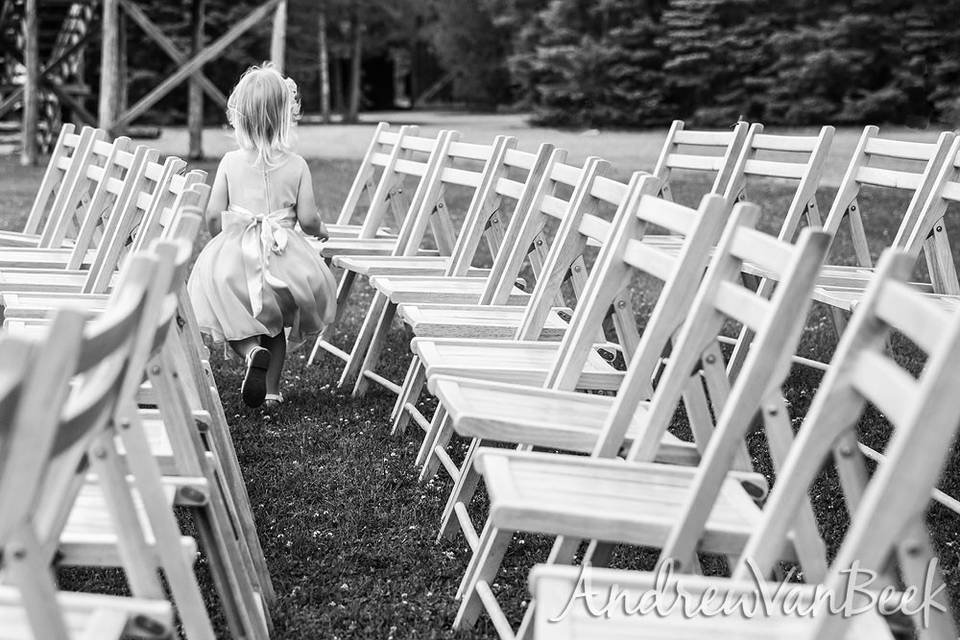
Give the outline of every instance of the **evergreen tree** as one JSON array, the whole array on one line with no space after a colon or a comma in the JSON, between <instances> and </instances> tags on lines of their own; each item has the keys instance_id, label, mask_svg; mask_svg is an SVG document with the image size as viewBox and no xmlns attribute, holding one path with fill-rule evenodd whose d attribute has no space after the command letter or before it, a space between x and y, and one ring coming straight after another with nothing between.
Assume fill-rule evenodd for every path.
<instances>
[{"instance_id":1,"label":"evergreen tree","mask_svg":"<svg viewBox=\"0 0 960 640\"><path fill-rule=\"evenodd\" d=\"M609 125L632 126L660 123L668 119L667 108L662 92L661 55L654 45L655 21L659 3L624 0L554 0L545 8L538 12L527 35L531 46L513 59L513 69L521 72L532 90L531 97L535 121L545 124L565 126L592 126Z\"/></svg>"}]
</instances>

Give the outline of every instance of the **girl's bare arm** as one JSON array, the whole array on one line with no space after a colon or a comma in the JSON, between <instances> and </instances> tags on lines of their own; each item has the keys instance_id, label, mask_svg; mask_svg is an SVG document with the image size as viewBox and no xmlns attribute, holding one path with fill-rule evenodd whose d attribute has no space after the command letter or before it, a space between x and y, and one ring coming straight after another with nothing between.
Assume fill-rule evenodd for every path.
<instances>
[{"instance_id":1,"label":"girl's bare arm","mask_svg":"<svg viewBox=\"0 0 960 640\"><path fill-rule=\"evenodd\" d=\"M329 237L326 228L319 215L314 194L311 173L306 163L304 161L300 182L296 207L296 214L300 225L304 232L325 240Z\"/></svg>"},{"instance_id":2,"label":"girl's bare arm","mask_svg":"<svg viewBox=\"0 0 960 640\"><path fill-rule=\"evenodd\" d=\"M205 213L206 224L211 235L215 236L221 232L221 213L226 210L229 204L228 196L227 179L224 167L224 161L222 160L218 167Z\"/></svg>"}]
</instances>

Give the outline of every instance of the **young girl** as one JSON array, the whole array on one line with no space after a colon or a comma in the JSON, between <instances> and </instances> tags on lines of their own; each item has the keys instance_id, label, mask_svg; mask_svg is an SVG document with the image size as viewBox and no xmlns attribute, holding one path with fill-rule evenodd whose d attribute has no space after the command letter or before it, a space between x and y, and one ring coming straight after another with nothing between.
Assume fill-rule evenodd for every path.
<instances>
[{"instance_id":1,"label":"young girl","mask_svg":"<svg viewBox=\"0 0 960 640\"><path fill-rule=\"evenodd\" d=\"M241 78L228 100L228 118L240 149L227 153L219 164L207 210L207 223L213 237L200 253L187 286L202 330L218 341L226 340L245 361L246 371L241 389L242 400L251 407L282 402L280 379L286 352L285 328L291 328L290 340L301 341L306 335L320 331L334 319L336 294L334 278L320 257L295 228L296 222L304 232L326 240L326 229L318 215L309 168L302 157L291 151L292 134L300 110L296 84L269 65L249 69Z\"/></svg>"}]
</instances>

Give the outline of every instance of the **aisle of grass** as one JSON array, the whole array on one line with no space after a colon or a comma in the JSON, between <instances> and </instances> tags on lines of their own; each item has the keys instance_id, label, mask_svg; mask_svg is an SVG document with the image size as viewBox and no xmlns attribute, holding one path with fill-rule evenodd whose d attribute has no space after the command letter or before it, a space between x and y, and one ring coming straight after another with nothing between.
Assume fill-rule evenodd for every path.
<instances>
[{"instance_id":1,"label":"aisle of grass","mask_svg":"<svg viewBox=\"0 0 960 640\"><path fill-rule=\"evenodd\" d=\"M274 616L277 639L322 638L494 638L493 630L485 620L474 633L458 634L449 630L456 610L453 596L468 557L463 539L435 543L436 527L450 483L439 480L420 486L412 464L419 444L418 432L394 439L388 433L393 396L376 388L361 400L352 400L348 391L337 391L338 363L330 357L307 369L304 350L291 355L285 376L285 406L271 413L244 408L239 399L240 368L236 360L224 360L219 349L213 349L213 363L279 599ZM546 556L550 540L522 534L522 544L514 544L495 586L512 617L520 614L528 568ZM0 227L17 229L39 181L40 170L19 168L4 158L0 164ZM954 603L960 599L960 577L957 573L960 523L955 515L935 507L929 519ZM355 162L311 161L322 208L330 217L342 199L356 166ZM880 247L893 238L893 213L905 205L903 199L867 194L861 201L874 245ZM845 520L835 480L825 477L811 493L831 548L842 532ZM835 342L827 316L820 309L812 315L800 349L806 356L828 357ZM786 393L795 419L803 415L820 379L816 372L794 368ZM399 381L406 369L409 336L396 326L384 356L384 374ZM65 571L65 585L120 590L123 584L116 573ZM782 184L770 183L756 186L749 194L775 211L786 206L790 194ZM350 304L336 338L340 341L355 332L370 289L363 287ZM881 416L870 412L862 423L863 437L876 444L887 437ZM650 554L622 551L615 556L619 566L649 565ZM949 494L960 495L955 455L942 485ZM751 437L751 448L762 468L768 469L760 435ZM677 198L688 203L703 185L682 183ZM919 365L910 346L894 342L899 356L915 367ZM841 236L833 253L843 255L850 244ZM821 206L826 210L833 191L821 195ZM449 204L454 211L466 203L453 199ZM768 229L776 226L769 217L763 221Z\"/></svg>"}]
</instances>

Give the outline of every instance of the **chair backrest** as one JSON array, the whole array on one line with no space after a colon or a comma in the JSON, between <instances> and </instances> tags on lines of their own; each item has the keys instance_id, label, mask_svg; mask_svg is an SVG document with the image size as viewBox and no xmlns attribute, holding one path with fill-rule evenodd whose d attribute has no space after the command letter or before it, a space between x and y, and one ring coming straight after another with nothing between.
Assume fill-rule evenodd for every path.
<instances>
[{"instance_id":1,"label":"chair backrest","mask_svg":"<svg viewBox=\"0 0 960 640\"><path fill-rule=\"evenodd\" d=\"M400 128L395 141L388 151L374 152L371 157L371 164L382 168L361 226L358 238L374 238L382 226L387 209L391 211L399 232L413 207L410 197L404 194L414 192L415 186L427 172L427 164L433 155L439 140L446 132L441 130L434 139L418 135L418 127L408 125Z\"/></svg>"},{"instance_id":2,"label":"chair backrest","mask_svg":"<svg viewBox=\"0 0 960 640\"><path fill-rule=\"evenodd\" d=\"M33 203L22 231L28 234L39 234L50 220L53 201L70 179L93 138L94 132L93 128L86 128L80 133L76 133L75 125L67 123L62 126L55 144Z\"/></svg>"},{"instance_id":3,"label":"chair backrest","mask_svg":"<svg viewBox=\"0 0 960 640\"><path fill-rule=\"evenodd\" d=\"M362 159L346 198L336 219L336 225L350 225L361 208L361 201L365 192L368 200L367 209L363 211L363 219L359 222L362 226L374 201L374 193L380 183L385 167L389 165L391 156L399 140L405 135L416 135L417 127L402 127L397 131L390 131L388 122L380 122L377 126ZM398 227L403 220L397 220ZM389 193L389 189L383 193Z\"/></svg>"},{"instance_id":4,"label":"chair backrest","mask_svg":"<svg viewBox=\"0 0 960 640\"><path fill-rule=\"evenodd\" d=\"M738 122L728 131L707 131L687 130L683 121L677 120L672 123L652 174L661 181L661 197L668 200L673 200L671 185L672 173L677 170L704 171L715 175L709 194L723 194L732 176L737 157L748 133L749 125L745 122Z\"/></svg>"},{"instance_id":5,"label":"chair backrest","mask_svg":"<svg viewBox=\"0 0 960 640\"><path fill-rule=\"evenodd\" d=\"M822 226L821 217L816 194L821 179L826 158L831 146L835 130L830 126L824 126L816 136L803 135L763 134L763 124L753 123L750 127L724 194L730 204L748 199L748 180L755 178L795 181L796 187L786 211L773 210L776 215L783 215L778 237L782 240L793 241L803 220L810 226ZM755 199L768 213L773 208Z\"/></svg>"},{"instance_id":6,"label":"chair backrest","mask_svg":"<svg viewBox=\"0 0 960 640\"><path fill-rule=\"evenodd\" d=\"M895 248L905 248L911 232L920 217L922 207L928 198L941 168L946 159L955 134L943 132L935 143L906 142L879 137L879 129L872 125L865 128L847 168L823 227L834 239L846 218L849 225L856 261L859 266L872 267L872 259L864 228L863 216L858 198L863 186L899 189L911 194L911 200L901 216L897 231L891 246Z\"/></svg>"},{"instance_id":7,"label":"chair backrest","mask_svg":"<svg viewBox=\"0 0 960 640\"><path fill-rule=\"evenodd\" d=\"M833 590L846 589L842 572L855 565L890 579L891 569L898 567L903 583L922 589L929 576L935 588L943 579L929 562L934 556L925 522L926 511L960 423L960 396L955 392L960 382L960 319L908 285L915 259L906 252L888 250L881 259L877 274L844 333L831 364L805 418L779 476L783 478L769 496L760 525L753 533L732 575L742 578L747 572L746 559L765 575L772 569L794 523L795 510L832 455L851 522L825 582ZM878 467L868 474L866 458L856 444L858 422L868 404L877 408L894 428L883 455L872 455ZM889 337L896 332L906 337L927 356L918 377L902 367L885 349ZM951 615L934 612L933 628L939 637L957 637ZM839 637L845 623L838 615L836 620L820 620L824 626L812 637Z\"/></svg>"},{"instance_id":8,"label":"chair backrest","mask_svg":"<svg viewBox=\"0 0 960 640\"><path fill-rule=\"evenodd\" d=\"M120 262L132 252L145 250L155 238L168 236L185 195L195 188L203 197L203 207L209 195L209 187L204 186L205 172L194 170L184 176L179 174L185 167L185 163L178 158L170 156L162 165L155 162L145 162L119 203L119 213L105 231L105 237L109 238L98 252L89 272L84 288L84 292L99 293L107 290Z\"/></svg>"},{"instance_id":9,"label":"chair backrest","mask_svg":"<svg viewBox=\"0 0 960 640\"><path fill-rule=\"evenodd\" d=\"M719 240L727 215L727 208L722 198L705 196L698 211L655 197L660 185L656 178L636 173L625 190L597 178L591 197L617 201L617 211L612 221L606 224L587 213L580 223L582 232L595 237L602 247L593 266L585 289L558 350L544 386L564 390L576 389L588 355L594 348L597 337L603 335L602 326L612 308L621 351L628 365L636 358L648 358L648 362L630 365L649 371L651 378L657 361L688 312L710 256L710 250ZM641 333L637 326L637 316L642 312L631 305L629 291L638 276L643 275L662 283L663 287ZM684 239L679 252L665 252L642 241L656 227ZM649 397L652 389L631 389Z\"/></svg>"},{"instance_id":10,"label":"chair backrest","mask_svg":"<svg viewBox=\"0 0 960 640\"><path fill-rule=\"evenodd\" d=\"M106 140L106 133L100 129L84 128L80 135L80 141L71 161L70 167L56 190L56 194L40 235L39 247L58 247L63 245L66 240L73 237L86 217L92 193L106 175L97 168L103 168L113 149L113 145ZM123 143L124 148L128 142Z\"/></svg>"},{"instance_id":11,"label":"chair backrest","mask_svg":"<svg viewBox=\"0 0 960 640\"><path fill-rule=\"evenodd\" d=\"M960 287L949 241L944 217L951 203L960 202L960 136L953 141L944 164L916 222L906 235L906 240L897 245L911 255L917 257L922 249L927 261L929 275L933 289L936 293L960 295Z\"/></svg>"},{"instance_id":12,"label":"chair backrest","mask_svg":"<svg viewBox=\"0 0 960 640\"><path fill-rule=\"evenodd\" d=\"M82 168L85 174L85 189L90 188L83 194L87 201L78 211L85 211L79 222L74 239L73 247L66 266L70 269L77 269L88 260L88 251L103 244L105 230L109 227L116 202L123 199L129 184L136 180L136 176L143 162L142 158L134 155L131 140L120 136L111 144L98 140L92 145L94 150L107 151L101 164L88 164Z\"/></svg>"},{"instance_id":13,"label":"chair backrest","mask_svg":"<svg viewBox=\"0 0 960 640\"><path fill-rule=\"evenodd\" d=\"M490 255L495 256L502 246L508 218L507 213L499 211L496 185L499 180L510 174L512 168L507 160L508 154L516 149L516 139L509 136L498 136L491 145L479 145L457 141L450 144L450 153L457 157L484 163L478 175L470 177L474 191L450 257L450 264L445 274L451 276L462 276L467 274L478 254L481 239L486 237ZM455 168L448 168L441 171L441 178L449 173L452 179L460 171Z\"/></svg>"},{"instance_id":14,"label":"chair backrest","mask_svg":"<svg viewBox=\"0 0 960 640\"><path fill-rule=\"evenodd\" d=\"M500 248L494 255L489 277L479 300L480 304L491 304L508 297L513 288L515 279L528 255L534 275L538 275L548 249L539 230L532 233L527 229L527 217L548 167L554 162L563 158L566 152L556 150L552 144L544 143L539 146L536 153L524 152L512 147L505 150L501 175L499 169L488 183L481 186L471 207L478 205L489 208L491 225L502 229ZM470 264L459 264L457 269L464 272Z\"/></svg>"},{"instance_id":15,"label":"chair backrest","mask_svg":"<svg viewBox=\"0 0 960 640\"><path fill-rule=\"evenodd\" d=\"M410 209L399 234L395 255L416 255L422 248L428 227L432 230L433 239L440 253L451 257L451 269L456 265L465 265L464 270L468 269L478 247L478 242L492 213L483 211L481 193L494 181L494 176L502 175L505 170L504 158L507 148L515 145L515 140L502 136L497 137L491 146L460 142L458 132L447 132L439 140L436 148L430 159L427 171L421 178ZM470 192L470 204L467 208L459 230L455 227L446 198L447 189ZM494 250L498 249L497 240L493 241Z\"/></svg>"},{"instance_id":16,"label":"chair backrest","mask_svg":"<svg viewBox=\"0 0 960 640\"><path fill-rule=\"evenodd\" d=\"M31 510L42 490L42 481L58 432L63 407L70 393L70 383L79 355L84 322L83 315L76 311L62 311L53 319L49 334L43 343L29 341L8 335L0 336L0 349L5 354L0 367L0 507L4 516L0 521L0 550L4 558L5 584L18 589L18 604L25 610L28 626L34 637L68 637L65 615L57 604L56 587L48 561L39 549L39 541L31 520Z\"/></svg>"},{"instance_id":17,"label":"chair backrest","mask_svg":"<svg viewBox=\"0 0 960 640\"><path fill-rule=\"evenodd\" d=\"M479 300L480 304L506 304L516 288L515 283L528 259L532 270L539 281L551 243L549 239L551 234L558 233L565 217L576 209L577 192L588 188L598 170L599 158L588 158L581 168L563 162L567 152L553 148L544 162L544 155L549 149L542 147L521 189L517 192L518 183L509 184L502 179L498 181L498 188L513 188L516 202L505 236L502 250L496 256L484 289ZM575 283L576 293L580 293L580 281ZM558 191L570 191L569 195L557 195Z\"/></svg>"},{"instance_id":18,"label":"chair backrest","mask_svg":"<svg viewBox=\"0 0 960 640\"><path fill-rule=\"evenodd\" d=\"M714 438L713 420L720 424L726 411L747 412L751 418L772 389L778 389L789 368L792 346L799 338L812 287L828 242L824 232L805 230L795 246L754 229L760 212L757 206L740 204L727 225L683 324L675 336L667 364L660 376L644 421L645 427L634 439L627 457L641 461L653 460L681 398L686 404L697 449L702 453ZM622 442L640 401L649 398L651 363L662 354L655 343L648 354L643 343L633 359L597 445L596 455L613 455ZM718 340L728 320L751 327L765 348L753 348L735 384L744 389L740 403L729 402L731 383L724 369L724 359ZM780 285L772 299L764 299L739 281L743 262L758 264L778 275ZM626 258L642 265L651 263L653 249L638 242L633 244ZM740 467L751 468L742 439L733 445ZM705 392L709 393L711 412L703 398ZM648 206L664 206L655 201L648 201ZM779 451L772 447L774 459Z\"/></svg>"},{"instance_id":19,"label":"chair backrest","mask_svg":"<svg viewBox=\"0 0 960 640\"><path fill-rule=\"evenodd\" d=\"M114 247L116 231L130 219L137 216L136 197L148 185L147 166L156 160L158 152L142 145L130 152L128 143L108 157L112 164L99 168L90 168L87 173L100 179L91 199L92 214L87 216L82 225L75 244L68 259L67 268L77 269L88 261L95 235L99 236L97 249L89 268L91 274L103 269L120 250Z\"/></svg>"}]
</instances>

